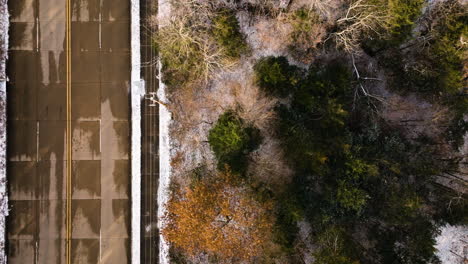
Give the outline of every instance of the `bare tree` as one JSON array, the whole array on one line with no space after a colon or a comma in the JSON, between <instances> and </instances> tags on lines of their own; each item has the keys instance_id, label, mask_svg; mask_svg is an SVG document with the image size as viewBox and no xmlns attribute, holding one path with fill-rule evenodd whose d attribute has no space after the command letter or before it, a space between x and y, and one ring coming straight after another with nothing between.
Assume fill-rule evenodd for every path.
<instances>
[{"instance_id":1,"label":"bare tree","mask_svg":"<svg viewBox=\"0 0 468 264\"><path fill-rule=\"evenodd\" d=\"M340 18L335 22L339 30L331 34L329 38L334 38L338 47L343 48L346 52L353 53L359 53L359 44L362 38L371 34L375 34L377 36L381 36L386 26L386 21L388 17L384 6L375 4L370 4L368 0L359 0L355 1L352 1L345 12L344 17Z\"/></svg>"},{"instance_id":2,"label":"bare tree","mask_svg":"<svg viewBox=\"0 0 468 264\"><path fill-rule=\"evenodd\" d=\"M169 62L169 67L181 74L188 76L187 80L202 80L207 81L219 69L228 69L236 64L236 60L226 55L224 48L217 44L210 32L211 18L216 14L217 6L213 5L206 1L182 0L173 0L174 11L172 19L165 26L161 28L155 39L157 44L163 61Z\"/></svg>"}]
</instances>

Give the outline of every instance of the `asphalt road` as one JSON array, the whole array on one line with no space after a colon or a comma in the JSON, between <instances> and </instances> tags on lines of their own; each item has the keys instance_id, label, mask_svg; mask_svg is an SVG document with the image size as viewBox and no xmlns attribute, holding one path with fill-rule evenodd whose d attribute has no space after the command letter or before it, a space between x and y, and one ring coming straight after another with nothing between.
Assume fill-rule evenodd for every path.
<instances>
[{"instance_id":1,"label":"asphalt road","mask_svg":"<svg viewBox=\"0 0 468 264\"><path fill-rule=\"evenodd\" d=\"M130 55L129 51L130 33L130 5L128 0L9 0L11 18L9 60L7 70L9 80L7 88L8 98L8 172L10 203L11 210L7 228L8 254L9 263L128 263L130 259L130 221L129 102Z\"/></svg>"}]
</instances>

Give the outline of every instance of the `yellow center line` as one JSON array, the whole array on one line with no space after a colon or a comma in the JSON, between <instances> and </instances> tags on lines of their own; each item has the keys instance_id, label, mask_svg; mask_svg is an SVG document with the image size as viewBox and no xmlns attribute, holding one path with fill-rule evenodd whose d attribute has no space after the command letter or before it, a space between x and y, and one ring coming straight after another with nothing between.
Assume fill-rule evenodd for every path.
<instances>
[{"instance_id":1,"label":"yellow center line","mask_svg":"<svg viewBox=\"0 0 468 264\"><path fill-rule=\"evenodd\" d=\"M67 156L66 158L67 162L66 169L67 167L66 176L66 263L71 264L71 249L72 227L72 210L71 212L72 203L72 150L71 146L72 142L71 111L71 5L70 0L66 0L66 70L66 150Z\"/></svg>"}]
</instances>

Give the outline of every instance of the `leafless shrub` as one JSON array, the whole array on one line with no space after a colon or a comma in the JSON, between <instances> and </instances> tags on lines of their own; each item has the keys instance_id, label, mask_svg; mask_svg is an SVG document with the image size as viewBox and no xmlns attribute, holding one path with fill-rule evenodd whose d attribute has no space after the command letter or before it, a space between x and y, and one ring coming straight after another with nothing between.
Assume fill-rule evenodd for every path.
<instances>
[{"instance_id":1,"label":"leafless shrub","mask_svg":"<svg viewBox=\"0 0 468 264\"><path fill-rule=\"evenodd\" d=\"M275 117L274 107L277 103L277 99L272 99L267 97L262 94L258 87L249 82L248 84L242 85L238 83L231 83L226 86L230 88L235 101L239 108L239 115L242 119L260 129L266 129Z\"/></svg>"},{"instance_id":2,"label":"leafless shrub","mask_svg":"<svg viewBox=\"0 0 468 264\"><path fill-rule=\"evenodd\" d=\"M345 10L346 12L345 5L348 1L336 0L306 0L307 3L306 7L312 10L314 10L319 14L321 18L325 20L329 23L334 23L344 12Z\"/></svg>"},{"instance_id":3,"label":"leafless shrub","mask_svg":"<svg viewBox=\"0 0 468 264\"><path fill-rule=\"evenodd\" d=\"M182 0L174 0L172 3L174 12L170 21L163 27L159 31L156 37L156 42L159 48L159 51L165 65L166 76L171 76L176 84L180 85L200 80L208 81L215 73L218 69L228 69L236 64L236 60L226 55L224 48L217 44L210 32L211 18L216 14L217 6L213 5L206 1Z\"/></svg>"},{"instance_id":4,"label":"leafless shrub","mask_svg":"<svg viewBox=\"0 0 468 264\"><path fill-rule=\"evenodd\" d=\"M235 63L230 57L226 56L224 51L215 42L209 35L208 30L201 24L194 24L196 21L191 20L190 17L177 17L166 26L160 30L157 40L161 55L166 60L178 71L182 71L182 74L187 74L191 76L187 79L196 80L199 76L206 81L214 74L217 69L224 68L231 68Z\"/></svg>"},{"instance_id":5,"label":"leafless shrub","mask_svg":"<svg viewBox=\"0 0 468 264\"><path fill-rule=\"evenodd\" d=\"M259 148L251 154L251 158L252 162L249 167L249 174L261 182L266 183L272 188L276 190L281 190L286 184L290 183L293 171L286 163L284 153L277 139L269 133L263 136L263 141Z\"/></svg>"},{"instance_id":6,"label":"leafless shrub","mask_svg":"<svg viewBox=\"0 0 468 264\"><path fill-rule=\"evenodd\" d=\"M387 14L382 6L368 3L366 0L358 0L350 3L350 4L345 13L344 17L340 18L335 22L339 30L331 34L330 37L335 39L337 46L344 49L346 52L353 53L359 53L359 43L363 36L368 36L372 34L378 36L382 35L383 30L386 26Z\"/></svg>"}]
</instances>

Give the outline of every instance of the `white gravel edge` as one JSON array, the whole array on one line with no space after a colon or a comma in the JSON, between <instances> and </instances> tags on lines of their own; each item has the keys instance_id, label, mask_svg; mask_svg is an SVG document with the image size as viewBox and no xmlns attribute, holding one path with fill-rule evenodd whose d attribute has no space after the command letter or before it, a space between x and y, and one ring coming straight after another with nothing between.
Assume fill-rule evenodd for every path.
<instances>
[{"instance_id":1,"label":"white gravel edge","mask_svg":"<svg viewBox=\"0 0 468 264\"><path fill-rule=\"evenodd\" d=\"M141 102L144 95L144 84L141 79L140 70L141 65L140 42L140 0L130 0L131 6L131 88L131 163L131 264L140 264L141 234Z\"/></svg>"},{"instance_id":2,"label":"white gravel edge","mask_svg":"<svg viewBox=\"0 0 468 264\"><path fill-rule=\"evenodd\" d=\"M158 227L161 231L165 224L163 218L166 212L166 205L169 198L169 188L172 168L170 163L171 157L171 150L170 125L172 119L170 111L166 106L159 104L159 163L160 167L158 193ZM170 4L169 0L158 0L158 26L159 28L163 27L166 21L168 21L170 14ZM170 246L161 233L159 236L159 264L170 264L169 250ZM166 86L161 80L161 62L159 58L158 59L159 90L157 94L160 101L164 103L169 103L166 94Z\"/></svg>"},{"instance_id":3,"label":"white gravel edge","mask_svg":"<svg viewBox=\"0 0 468 264\"><path fill-rule=\"evenodd\" d=\"M0 0L0 35L3 39L3 46L0 47L0 88L0 264L7 264L7 258L5 250L5 231L6 225L5 221L8 214L8 200L6 184L7 184L6 173L6 126L7 128L6 119L6 107L7 103L6 92L6 71L5 73L6 66L8 43L8 37L9 17L7 5L7 0Z\"/></svg>"},{"instance_id":4,"label":"white gravel edge","mask_svg":"<svg viewBox=\"0 0 468 264\"><path fill-rule=\"evenodd\" d=\"M164 105L160 104L159 109L159 161L160 167L158 193L158 227L161 231L165 224L163 218L166 212L166 206L169 196L169 187L172 169L170 163L171 140L169 130L172 117L170 112ZM160 234L159 249L159 264L170 264L169 253L169 244L164 238L164 236ZM165 86L160 80L158 94L159 100L165 103L167 102ZM158 60L159 74L161 74L161 62Z\"/></svg>"}]
</instances>

